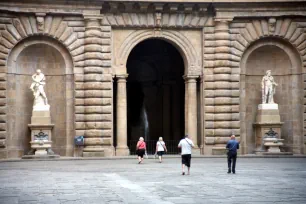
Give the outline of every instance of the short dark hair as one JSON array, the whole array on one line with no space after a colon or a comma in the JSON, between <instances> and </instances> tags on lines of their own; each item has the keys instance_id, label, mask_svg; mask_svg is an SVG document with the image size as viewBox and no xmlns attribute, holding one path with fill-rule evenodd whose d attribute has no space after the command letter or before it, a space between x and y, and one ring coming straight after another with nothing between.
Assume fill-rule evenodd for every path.
<instances>
[{"instance_id":1,"label":"short dark hair","mask_svg":"<svg viewBox=\"0 0 306 204\"><path fill-rule=\"evenodd\" d=\"M188 137L190 135L186 134L185 137Z\"/></svg>"}]
</instances>

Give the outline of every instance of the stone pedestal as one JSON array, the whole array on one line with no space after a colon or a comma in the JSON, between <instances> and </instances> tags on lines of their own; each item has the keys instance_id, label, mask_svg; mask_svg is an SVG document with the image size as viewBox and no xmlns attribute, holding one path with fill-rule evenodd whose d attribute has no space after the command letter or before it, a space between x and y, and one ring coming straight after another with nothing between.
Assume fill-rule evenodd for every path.
<instances>
[{"instance_id":1,"label":"stone pedestal","mask_svg":"<svg viewBox=\"0 0 306 204\"><path fill-rule=\"evenodd\" d=\"M280 116L278 106L278 104L259 104L258 106L258 110L256 118L256 123L280 123Z\"/></svg>"},{"instance_id":2,"label":"stone pedestal","mask_svg":"<svg viewBox=\"0 0 306 204\"><path fill-rule=\"evenodd\" d=\"M46 158L44 157L56 158L60 156L53 154L55 153L51 150L52 144L52 133L51 131L54 126L51 122L50 110L50 106L48 105L41 105L39 106L34 106L33 108L31 120L31 124L28 125L31 130L31 142L30 140L31 147L31 151L26 155L22 158L32 158L30 157L37 158Z\"/></svg>"},{"instance_id":3,"label":"stone pedestal","mask_svg":"<svg viewBox=\"0 0 306 204\"><path fill-rule=\"evenodd\" d=\"M265 138L263 139L264 143L264 146L268 148L267 151L267 152L272 153L280 153L281 151L280 152L280 147L284 145L282 141L285 139L271 138Z\"/></svg>"},{"instance_id":4,"label":"stone pedestal","mask_svg":"<svg viewBox=\"0 0 306 204\"><path fill-rule=\"evenodd\" d=\"M281 137L281 127L283 124L280 120L280 116L278 106L278 104L261 104L258 106L258 110L256 118L256 123L253 124L255 129L255 142L256 148L255 153L258 154L262 154L262 153L267 151L267 145L265 145L264 138L265 140L264 136L272 127L272 130L278 133L278 138L274 138L276 139L280 139ZM270 138L265 138L268 139L272 139Z\"/></svg>"}]
</instances>

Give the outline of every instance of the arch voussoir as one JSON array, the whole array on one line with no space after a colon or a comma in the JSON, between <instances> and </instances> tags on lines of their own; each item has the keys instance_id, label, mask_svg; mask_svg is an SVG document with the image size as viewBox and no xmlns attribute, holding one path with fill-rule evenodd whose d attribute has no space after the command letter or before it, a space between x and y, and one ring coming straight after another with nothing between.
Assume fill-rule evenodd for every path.
<instances>
[{"instance_id":1,"label":"arch voussoir","mask_svg":"<svg viewBox=\"0 0 306 204\"><path fill-rule=\"evenodd\" d=\"M128 36L120 46L116 61L116 66L122 67L126 66L127 60L130 53L135 46L141 42L145 40L155 38L164 40L174 45L178 49L182 56L184 60L185 66L185 74L191 74L199 76L201 74L200 61L201 57L199 56L189 40L182 34L176 31L166 31L144 30L140 30L132 33Z\"/></svg>"},{"instance_id":2,"label":"arch voussoir","mask_svg":"<svg viewBox=\"0 0 306 204\"><path fill-rule=\"evenodd\" d=\"M33 15L28 16L22 15L13 19L10 24L6 24L5 29L0 32L0 47L1 45L0 53L0 66L6 66L6 63L3 63L1 60L6 61L11 50L21 41L29 37L34 36L48 36L56 40L69 50L70 54L76 49L85 44L84 43L81 37L74 31L72 27L69 27L67 22L65 22L63 17L54 17L48 15L44 17L36 17ZM76 62L74 56L73 58L73 62Z\"/></svg>"}]
</instances>

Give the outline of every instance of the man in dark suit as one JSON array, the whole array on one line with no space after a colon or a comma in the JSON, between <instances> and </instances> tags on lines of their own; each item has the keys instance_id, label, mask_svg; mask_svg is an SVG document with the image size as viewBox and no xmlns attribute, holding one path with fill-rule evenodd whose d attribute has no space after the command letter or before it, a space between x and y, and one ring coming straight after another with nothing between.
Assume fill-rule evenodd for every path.
<instances>
[{"instance_id":1,"label":"man in dark suit","mask_svg":"<svg viewBox=\"0 0 306 204\"><path fill-rule=\"evenodd\" d=\"M227 154L228 162L228 172L226 173L231 173L231 171L234 175L235 173L236 162L237 156L237 149L239 149L239 142L235 140L235 135L231 135L231 139L227 142L226 149L228 150ZM232 166L231 168L231 164L232 162Z\"/></svg>"}]
</instances>

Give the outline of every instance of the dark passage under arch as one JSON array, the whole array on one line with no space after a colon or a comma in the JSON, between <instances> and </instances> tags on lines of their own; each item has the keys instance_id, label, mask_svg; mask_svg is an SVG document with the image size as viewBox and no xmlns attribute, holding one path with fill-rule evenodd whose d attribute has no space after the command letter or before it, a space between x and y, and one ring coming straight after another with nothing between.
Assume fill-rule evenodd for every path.
<instances>
[{"instance_id":1,"label":"dark passage under arch","mask_svg":"<svg viewBox=\"0 0 306 204\"><path fill-rule=\"evenodd\" d=\"M184 98L185 94L183 77L184 73L184 62L178 50L172 45L165 41L157 39L151 39L139 43L132 51L129 56L127 63L127 71L129 75L127 81L127 97L128 139L131 141L139 140L139 137L144 137L146 141L152 140L156 141L161 136L166 140L178 141L184 134ZM130 142L130 149L132 150L134 145Z\"/></svg>"}]
</instances>

